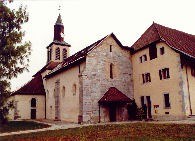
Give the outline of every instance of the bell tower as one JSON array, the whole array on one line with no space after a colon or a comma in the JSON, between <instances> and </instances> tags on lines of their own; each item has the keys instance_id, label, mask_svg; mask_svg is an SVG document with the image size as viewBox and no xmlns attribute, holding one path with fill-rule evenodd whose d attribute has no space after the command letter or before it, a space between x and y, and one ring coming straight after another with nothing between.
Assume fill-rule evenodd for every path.
<instances>
[{"instance_id":1,"label":"bell tower","mask_svg":"<svg viewBox=\"0 0 195 141\"><path fill-rule=\"evenodd\" d=\"M64 41L64 26L61 18L61 14L59 14L55 24L54 27L54 33L53 42L51 43L50 44L47 48L47 63L52 62L50 61L55 62L63 62L66 58L70 56L69 52L71 45Z\"/></svg>"}]
</instances>

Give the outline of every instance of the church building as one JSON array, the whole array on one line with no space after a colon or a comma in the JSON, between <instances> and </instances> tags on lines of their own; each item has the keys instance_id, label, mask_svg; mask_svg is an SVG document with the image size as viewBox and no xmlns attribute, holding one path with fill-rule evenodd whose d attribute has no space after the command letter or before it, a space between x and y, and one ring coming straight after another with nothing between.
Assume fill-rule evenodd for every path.
<instances>
[{"instance_id":1,"label":"church building","mask_svg":"<svg viewBox=\"0 0 195 141\"><path fill-rule=\"evenodd\" d=\"M195 36L154 23L147 29L144 33L131 47L123 46L116 36L112 33L95 42L75 54L70 55L71 45L64 40L64 27L60 13L54 26L54 36L53 41L47 48L47 64L33 76L32 80L16 91L12 93L11 100L14 100L15 107L10 113L9 117L12 119L42 119L59 120L78 123L91 123L117 121L126 121L129 119L128 106L134 99L138 107L146 107L146 112L147 118L161 120L176 120L185 119L187 116L195 114L195 52Z\"/></svg>"}]
</instances>

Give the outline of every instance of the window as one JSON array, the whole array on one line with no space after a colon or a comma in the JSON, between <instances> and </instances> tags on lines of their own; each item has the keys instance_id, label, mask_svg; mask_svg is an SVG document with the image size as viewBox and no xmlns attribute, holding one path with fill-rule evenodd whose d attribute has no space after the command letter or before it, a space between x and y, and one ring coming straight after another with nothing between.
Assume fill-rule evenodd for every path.
<instances>
[{"instance_id":1,"label":"window","mask_svg":"<svg viewBox=\"0 0 195 141\"><path fill-rule=\"evenodd\" d=\"M146 55L142 55L140 58L140 63L142 63L146 61L147 61L147 56Z\"/></svg>"},{"instance_id":2,"label":"window","mask_svg":"<svg viewBox=\"0 0 195 141\"><path fill-rule=\"evenodd\" d=\"M56 56L55 60L60 60L60 48L58 48L60 47L56 48L56 53L55 51L56 55L55 58Z\"/></svg>"},{"instance_id":3,"label":"window","mask_svg":"<svg viewBox=\"0 0 195 141\"><path fill-rule=\"evenodd\" d=\"M110 45L110 52L112 52L112 45Z\"/></svg>"},{"instance_id":4,"label":"window","mask_svg":"<svg viewBox=\"0 0 195 141\"><path fill-rule=\"evenodd\" d=\"M64 47L63 52L63 62L67 57L67 51Z\"/></svg>"},{"instance_id":5,"label":"window","mask_svg":"<svg viewBox=\"0 0 195 141\"><path fill-rule=\"evenodd\" d=\"M165 53L164 48L165 47L161 47L160 50L160 55L163 55Z\"/></svg>"},{"instance_id":6,"label":"window","mask_svg":"<svg viewBox=\"0 0 195 141\"><path fill-rule=\"evenodd\" d=\"M151 44L149 48L149 52L150 60L157 58L157 51L156 44L152 43L154 44Z\"/></svg>"},{"instance_id":7,"label":"window","mask_svg":"<svg viewBox=\"0 0 195 141\"><path fill-rule=\"evenodd\" d=\"M170 108L170 105L169 94L164 94L164 98L165 108Z\"/></svg>"},{"instance_id":8,"label":"window","mask_svg":"<svg viewBox=\"0 0 195 141\"><path fill-rule=\"evenodd\" d=\"M62 91L62 96L65 97L65 86L63 86Z\"/></svg>"},{"instance_id":9,"label":"window","mask_svg":"<svg viewBox=\"0 0 195 141\"><path fill-rule=\"evenodd\" d=\"M72 92L73 90L73 95L76 95L76 84L73 84L73 89Z\"/></svg>"},{"instance_id":10,"label":"window","mask_svg":"<svg viewBox=\"0 0 195 141\"><path fill-rule=\"evenodd\" d=\"M191 67L191 75L195 77L195 68Z\"/></svg>"},{"instance_id":11,"label":"window","mask_svg":"<svg viewBox=\"0 0 195 141\"><path fill-rule=\"evenodd\" d=\"M37 99L33 98L31 100L31 107L36 107L36 100Z\"/></svg>"},{"instance_id":12,"label":"window","mask_svg":"<svg viewBox=\"0 0 195 141\"><path fill-rule=\"evenodd\" d=\"M170 68L165 68L160 70L159 69L159 74L160 80L165 79L166 79L170 78L169 69Z\"/></svg>"},{"instance_id":13,"label":"window","mask_svg":"<svg viewBox=\"0 0 195 141\"><path fill-rule=\"evenodd\" d=\"M144 73L146 74L142 74L143 84L148 82L152 82L151 81L150 73Z\"/></svg>"},{"instance_id":14,"label":"window","mask_svg":"<svg viewBox=\"0 0 195 141\"><path fill-rule=\"evenodd\" d=\"M110 78L113 79L113 64L111 62L110 67Z\"/></svg>"}]
</instances>

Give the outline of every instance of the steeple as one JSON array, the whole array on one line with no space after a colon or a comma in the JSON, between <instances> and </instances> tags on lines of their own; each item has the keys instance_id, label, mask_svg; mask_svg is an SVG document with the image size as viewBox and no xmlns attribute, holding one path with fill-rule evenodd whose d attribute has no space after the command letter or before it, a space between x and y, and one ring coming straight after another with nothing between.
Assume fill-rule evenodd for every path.
<instances>
[{"instance_id":1,"label":"steeple","mask_svg":"<svg viewBox=\"0 0 195 141\"><path fill-rule=\"evenodd\" d=\"M59 13L59 15L56 22L54 26L54 40L53 38L54 41L63 42L64 40L64 26L62 22L61 16Z\"/></svg>"},{"instance_id":2,"label":"steeple","mask_svg":"<svg viewBox=\"0 0 195 141\"><path fill-rule=\"evenodd\" d=\"M61 17L60 13L55 24L56 25L63 25Z\"/></svg>"}]
</instances>

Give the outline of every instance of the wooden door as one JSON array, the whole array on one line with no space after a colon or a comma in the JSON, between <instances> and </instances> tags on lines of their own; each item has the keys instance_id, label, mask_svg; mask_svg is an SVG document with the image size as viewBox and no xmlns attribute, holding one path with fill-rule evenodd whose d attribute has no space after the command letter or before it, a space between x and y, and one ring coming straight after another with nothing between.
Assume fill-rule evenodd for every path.
<instances>
[{"instance_id":1,"label":"wooden door","mask_svg":"<svg viewBox=\"0 0 195 141\"><path fill-rule=\"evenodd\" d=\"M36 119L36 109L31 109L31 119Z\"/></svg>"},{"instance_id":2,"label":"wooden door","mask_svg":"<svg viewBox=\"0 0 195 141\"><path fill-rule=\"evenodd\" d=\"M109 107L109 114L110 122L115 122L116 120L116 105L115 104L111 104Z\"/></svg>"}]
</instances>

